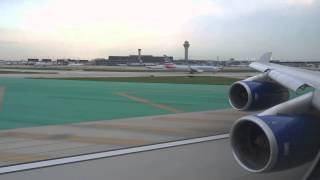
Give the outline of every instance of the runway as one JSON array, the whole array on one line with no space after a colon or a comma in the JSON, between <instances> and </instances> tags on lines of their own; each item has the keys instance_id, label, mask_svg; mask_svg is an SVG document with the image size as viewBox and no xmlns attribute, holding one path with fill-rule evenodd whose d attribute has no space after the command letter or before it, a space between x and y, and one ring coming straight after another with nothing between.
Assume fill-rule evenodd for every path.
<instances>
[{"instance_id":1,"label":"runway","mask_svg":"<svg viewBox=\"0 0 320 180\"><path fill-rule=\"evenodd\" d=\"M0 170L0 174L14 173L17 172L35 169L61 165L86 161L94 160L104 158L110 158L110 157L126 155L135 153L139 153L156 150L181 146L217 140L225 139L229 137L229 134L219 134L221 135L208 136L188 139L182 140L172 141L147 145L138 146L129 148L125 148L114 150L98 152L85 154L77 155L66 157L45 160L19 164L1 167Z\"/></svg>"},{"instance_id":2,"label":"runway","mask_svg":"<svg viewBox=\"0 0 320 180\"><path fill-rule=\"evenodd\" d=\"M59 179L78 180L84 180L88 179L103 180L107 179L118 180L128 179L133 180L149 179L158 180L168 179L185 180L210 180L214 179L221 180L281 180L285 179L296 180L300 180L309 164L293 169L285 171L267 174L250 174L241 169L236 163L232 156L228 139L205 142L201 143L162 149L151 151L95 160L63 165L18 172L9 174L0 175L0 178L6 180L36 180L40 179L53 180Z\"/></svg>"},{"instance_id":3,"label":"runway","mask_svg":"<svg viewBox=\"0 0 320 180\"><path fill-rule=\"evenodd\" d=\"M7 166L18 164L24 167L23 163L38 162L46 163L48 159L54 160L58 158L73 157L83 157L82 155L88 155L106 152L115 152L119 149L126 151L126 148L147 147L151 144L173 142L200 137L215 137L215 135L227 134L233 122L237 119L249 113L228 109L221 110L173 114L100 121L96 121L50 126L43 126L0 131L0 164L4 171L8 168L14 171L15 166L9 167ZM218 140L213 140L203 141L199 143L180 146L167 146L160 149L156 148L127 154L119 154L115 156L103 156L98 159L68 164L29 170L0 175L0 179L22 179L26 180L43 179L131 179L200 179L247 179L252 180L279 179L300 179L309 164L302 167L287 171L263 175L252 175L242 170L233 159L228 139Z\"/></svg>"},{"instance_id":4,"label":"runway","mask_svg":"<svg viewBox=\"0 0 320 180\"><path fill-rule=\"evenodd\" d=\"M245 113L229 109L222 110L174 114L121 119L115 120L86 122L51 126L45 126L26 128L21 128L10 130L5 130L0 132L0 165L4 166L35 161L58 158L77 155L118 149L122 148L140 146L171 141L200 137L224 134L228 133L231 124L237 119L245 115Z\"/></svg>"}]
</instances>

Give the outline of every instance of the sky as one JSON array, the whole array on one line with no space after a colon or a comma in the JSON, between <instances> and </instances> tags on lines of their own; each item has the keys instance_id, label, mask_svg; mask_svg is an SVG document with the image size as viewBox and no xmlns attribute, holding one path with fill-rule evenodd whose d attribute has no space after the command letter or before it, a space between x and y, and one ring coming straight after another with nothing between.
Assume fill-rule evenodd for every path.
<instances>
[{"instance_id":1,"label":"sky","mask_svg":"<svg viewBox=\"0 0 320 180\"><path fill-rule=\"evenodd\" d=\"M106 58L110 55L122 55L137 54L137 49L141 48L143 54L149 54L158 56L167 55L172 56L176 59L183 58L184 50L182 45L185 40L189 41L191 45L189 50L191 59L209 59L216 60L218 55L221 59L237 58L236 59L258 58L263 52L272 51L274 59L289 60L320 60L320 2L316 0L133 0L1 0L0 5L0 59L54 58L72 58L83 59Z\"/></svg>"}]
</instances>

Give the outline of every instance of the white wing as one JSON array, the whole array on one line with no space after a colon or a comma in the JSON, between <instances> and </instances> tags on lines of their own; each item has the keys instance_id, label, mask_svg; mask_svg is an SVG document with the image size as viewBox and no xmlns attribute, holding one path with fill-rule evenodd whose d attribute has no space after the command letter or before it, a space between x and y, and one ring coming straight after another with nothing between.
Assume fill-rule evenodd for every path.
<instances>
[{"instance_id":1,"label":"white wing","mask_svg":"<svg viewBox=\"0 0 320 180\"><path fill-rule=\"evenodd\" d=\"M271 53L266 53L261 57L259 61L251 63L250 66L251 67L259 71L266 73L267 77L290 89L294 91L296 91L307 86L308 86L312 87L316 89L320 89L320 72L318 72L307 70L291 67L270 63L269 62L266 58L271 57Z\"/></svg>"}]
</instances>

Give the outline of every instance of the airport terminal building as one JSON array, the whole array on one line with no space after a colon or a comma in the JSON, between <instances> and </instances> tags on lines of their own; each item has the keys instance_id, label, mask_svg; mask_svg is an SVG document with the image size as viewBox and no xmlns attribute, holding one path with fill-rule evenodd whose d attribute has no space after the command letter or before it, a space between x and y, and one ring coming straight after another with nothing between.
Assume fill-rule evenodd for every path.
<instances>
[{"instance_id":1,"label":"airport terminal building","mask_svg":"<svg viewBox=\"0 0 320 180\"><path fill-rule=\"evenodd\" d=\"M139 65L141 64L138 55L131 55L127 56L109 56L107 60L104 59L96 60L96 65L112 65L110 66L119 65ZM141 55L141 60L143 64L162 64L166 62L171 62L173 61L173 57L171 56L161 56L145 55Z\"/></svg>"}]
</instances>

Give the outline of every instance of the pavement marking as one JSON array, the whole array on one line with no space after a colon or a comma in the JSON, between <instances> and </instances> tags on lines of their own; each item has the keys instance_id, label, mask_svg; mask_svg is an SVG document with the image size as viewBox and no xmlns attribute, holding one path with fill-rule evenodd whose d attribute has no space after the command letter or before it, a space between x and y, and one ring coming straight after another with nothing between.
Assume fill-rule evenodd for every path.
<instances>
[{"instance_id":1,"label":"pavement marking","mask_svg":"<svg viewBox=\"0 0 320 180\"><path fill-rule=\"evenodd\" d=\"M103 144L124 145L140 145L147 144L151 143L151 142L143 140L129 139L118 138L104 137L98 137L80 136L69 134L52 134L54 135L37 133L19 132L6 132L4 133L0 133L1 138L2 137L15 137L28 139L45 140L58 140L75 142L93 144Z\"/></svg>"},{"instance_id":2,"label":"pavement marking","mask_svg":"<svg viewBox=\"0 0 320 180\"><path fill-rule=\"evenodd\" d=\"M111 157L130 154L155 150L167 148L180 146L211 141L228 138L230 134L220 134L222 135L209 136L184 140L161 143L149 145L123 149L107 151L97 153L93 153L81 155L62 158L48 160L28 163L21 164L9 166L0 167L0 174L11 173L19 171L29 170L34 169L47 167L79 162L98 159Z\"/></svg>"},{"instance_id":3,"label":"pavement marking","mask_svg":"<svg viewBox=\"0 0 320 180\"><path fill-rule=\"evenodd\" d=\"M5 87L1 86L0 87L0 112L2 110L3 102L4 95L5 93Z\"/></svg>"},{"instance_id":4,"label":"pavement marking","mask_svg":"<svg viewBox=\"0 0 320 180\"><path fill-rule=\"evenodd\" d=\"M182 111L177 109L166 105L153 102L149 100L134 96L128 94L124 92L115 93L117 94L117 95L128 98L128 99L141 103L160 109L173 113L180 113L184 111Z\"/></svg>"}]
</instances>

